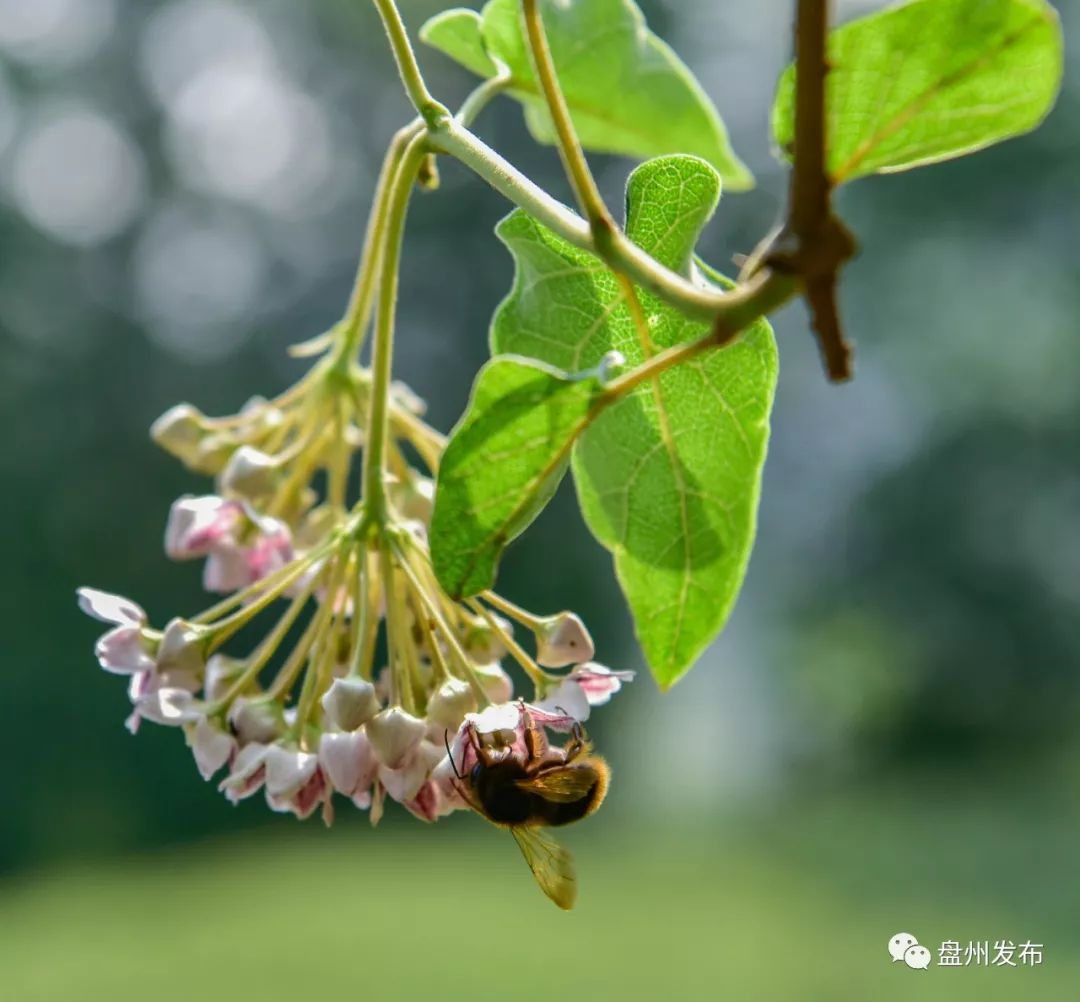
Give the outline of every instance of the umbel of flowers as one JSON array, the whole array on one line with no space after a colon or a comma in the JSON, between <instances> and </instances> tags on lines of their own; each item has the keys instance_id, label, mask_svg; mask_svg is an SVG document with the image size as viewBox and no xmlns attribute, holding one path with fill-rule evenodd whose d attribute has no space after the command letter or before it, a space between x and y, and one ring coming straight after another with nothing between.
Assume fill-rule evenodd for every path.
<instances>
[{"instance_id":1,"label":"umbel of flowers","mask_svg":"<svg viewBox=\"0 0 1080 1002\"><path fill-rule=\"evenodd\" d=\"M372 375L339 351L328 354L299 382L273 400L255 399L229 418L208 418L188 404L172 408L153 425L153 439L193 470L216 478L214 494L181 497L171 506L165 530L165 551L172 560L203 560L203 587L224 597L200 612L154 626L135 602L90 588L79 590L81 608L112 627L95 644L101 668L129 678L129 729L135 734L143 720L181 730L204 779L219 776L219 788L232 803L262 791L270 808L306 819L319 809L327 824L333 820L336 793L379 821L387 795L427 822L468 805L458 784L444 782L449 746L481 711L511 702L515 687L503 664L516 663L532 685L531 704L582 722L631 676L593 663L594 647L583 622L571 611L537 617L490 591L458 603L437 584L425 540L442 437L422 421L422 405L405 387L393 385L388 403L385 496L377 512L363 499L348 503L349 487L365 442ZM424 474L407 462L405 444L428 466Z\"/></svg>"}]
</instances>

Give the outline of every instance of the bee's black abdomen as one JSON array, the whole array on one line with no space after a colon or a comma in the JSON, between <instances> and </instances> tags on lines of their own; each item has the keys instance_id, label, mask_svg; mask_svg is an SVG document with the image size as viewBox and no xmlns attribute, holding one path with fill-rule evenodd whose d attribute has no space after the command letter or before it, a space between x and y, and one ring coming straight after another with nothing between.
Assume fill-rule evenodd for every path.
<instances>
[{"instance_id":1,"label":"bee's black abdomen","mask_svg":"<svg viewBox=\"0 0 1080 1002\"><path fill-rule=\"evenodd\" d=\"M535 812L534 796L516 785L516 781L526 776L520 764L513 760L480 769L474 779L473 790L479 804L490 820L500 824L516 825L526 823Z\"/></svg>"}]
</instances>

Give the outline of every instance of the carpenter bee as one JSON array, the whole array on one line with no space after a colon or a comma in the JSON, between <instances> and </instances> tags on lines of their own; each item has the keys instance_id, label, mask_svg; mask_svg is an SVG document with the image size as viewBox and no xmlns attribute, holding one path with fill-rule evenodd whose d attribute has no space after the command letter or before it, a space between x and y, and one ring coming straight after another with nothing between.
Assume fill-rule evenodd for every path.
<instances>
[{"instance_id":1,"label":"carpenter bee","mask_svg":"<svg viewBox=\"0 0 1080 1002\"><path fill-rule=\"evenodd\" d=\"M545 829L575 822L594 812L605 798L611 773L605 759L594 753L581 725L575 724L571 738L564 748L550 747L541 729L523 703L521 709L524 755L510 747L484 744L474 729L466 735L477 760L465 776L449 756L460 794L475 811L497 826L510 830L542 891L560 908L571 909L576 901L577 886L572 854Z\"/></svg>"}]
</instances>

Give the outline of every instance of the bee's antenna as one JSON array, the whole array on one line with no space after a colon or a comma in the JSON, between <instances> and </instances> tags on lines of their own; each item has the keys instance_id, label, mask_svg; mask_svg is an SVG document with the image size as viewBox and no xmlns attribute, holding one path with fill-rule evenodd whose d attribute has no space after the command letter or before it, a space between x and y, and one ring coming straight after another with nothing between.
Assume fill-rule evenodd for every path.
<instances>
[{"instance_id":1,"label":"bee's antenna","mask_svg":"<svg viewBox=\"0 0 1080 1002\"><path fill-rule=\"evenodd\" d=\"M448 738L448 730L444 730L444 742L446 749L448 758L455 776L459 780L463 780L463 778L459 772L453 758L451 747Z\"/></svg>"}]
</instances>

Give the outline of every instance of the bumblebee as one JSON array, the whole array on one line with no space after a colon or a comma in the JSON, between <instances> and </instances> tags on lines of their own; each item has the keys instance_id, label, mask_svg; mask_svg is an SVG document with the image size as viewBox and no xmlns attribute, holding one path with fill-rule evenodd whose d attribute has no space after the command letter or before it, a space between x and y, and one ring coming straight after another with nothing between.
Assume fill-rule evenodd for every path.
<instances>
[{"instance_id":1,"label":"bumblebee","mask_svg":"<svg viewBox=\"0 0 1080 1002\"><path fill-rule=\"evenodd\" d=\"M496 826L510 830L542 891L560 908L571 909L576 901L577 886L572 854L545 829L569 824L590 815L601 805L609 786L610 770L605 760L594 753L581 725L575 724L570 741L562 749L549 746L539 725L522 704L524 756L511 747L484 744L474 729L467 732L477 763L463 776L450 756L460 793L474 810Z\"/></svg>"}]
</instances>

